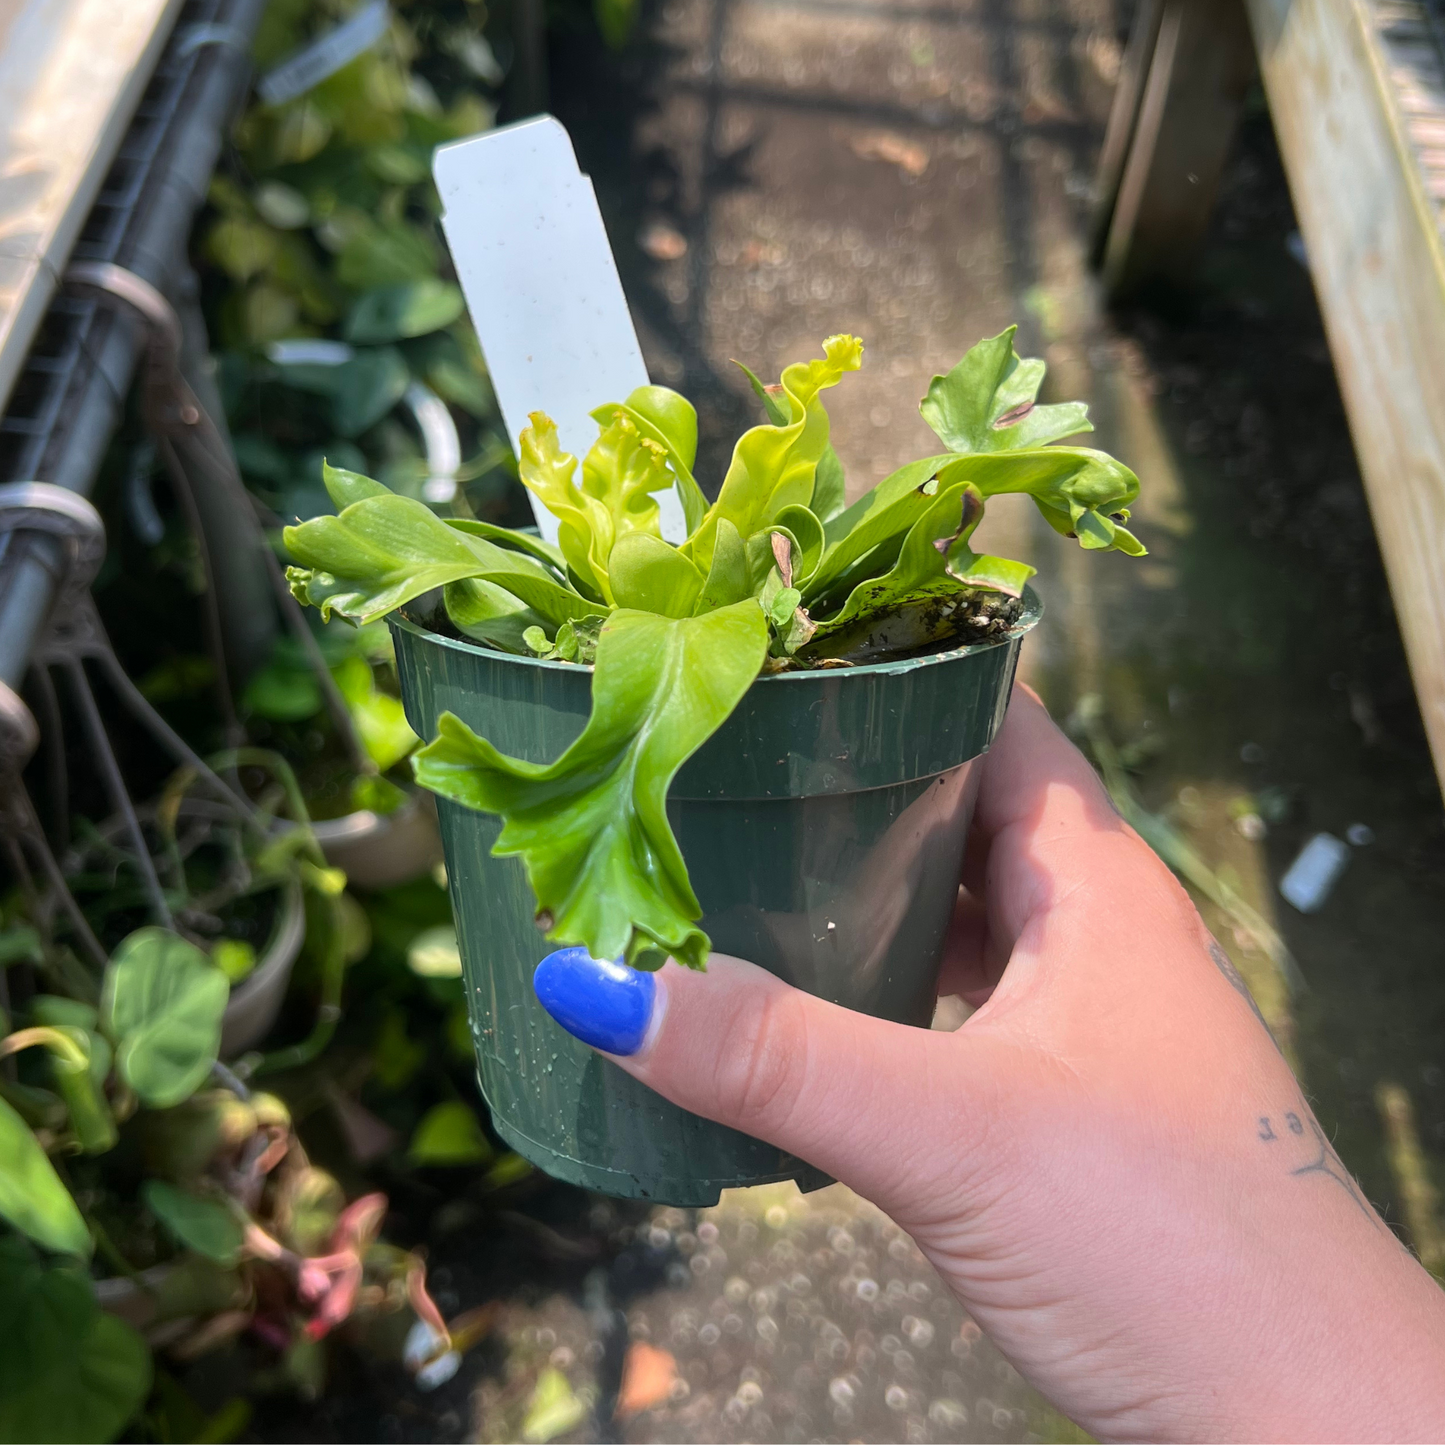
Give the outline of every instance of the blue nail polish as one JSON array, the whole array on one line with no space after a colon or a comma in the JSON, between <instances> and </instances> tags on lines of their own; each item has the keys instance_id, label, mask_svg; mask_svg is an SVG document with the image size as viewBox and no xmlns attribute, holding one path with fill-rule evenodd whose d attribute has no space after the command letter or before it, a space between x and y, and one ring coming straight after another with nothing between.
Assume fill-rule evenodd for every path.
<instances>
[{"instance_id":1,"label":"blue nail polish","mask_svg":"<svg viewBox=\"0 0 1445 1445\"><path fill-rule=\"evenodd\" d=\"M594 960L583 946L574 946L552 952L539 963L533 977L534 990L541 1004L558 1024L578 1039L600 1050L621 1056L632 1055L641 1046L651 1017L655 994L654 974L637 970L626 964Z\"/></svg>"}]
</instances>

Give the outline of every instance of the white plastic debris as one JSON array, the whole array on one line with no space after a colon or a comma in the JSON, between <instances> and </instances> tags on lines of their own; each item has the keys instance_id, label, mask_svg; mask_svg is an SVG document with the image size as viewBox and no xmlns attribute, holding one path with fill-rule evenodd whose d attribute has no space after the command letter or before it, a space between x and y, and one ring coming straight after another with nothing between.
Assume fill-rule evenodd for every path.
<instances>
[{"instance_id":1,"label":"white plastic debris","mask_svg":"<svg viewBox=\"0 0 1445 1445\"><path fill-rule=\"evenodd\" d=\"M294 338L271 342L267 348L267 356L275 364L283 366L304 365L331 367L342 365L351 360L355 353L352 347L347 343L324 338Z\"/></svg>"},{"instance_id":2,"label":"white plastic debris","mask_svg":"<svg viewBox=\"0 0 1445 1445\"><path fill-rule=\"evenodd\" d=\"M1375 841L1375 832L1369 825L1362 823L1354 823L1346 831L1346 839L1352 846L1361 848L1369 846Z\"/></svg>"},{"instance_id":3,"label":"white plastic debris","mask_svg":"<svg viewBox=\"0 0 1445 1445\"><path fill-rule=\"evenodd\" d=\"M1344 869L1350 854L1349 846L1337 837L1323 831L1310 838L1293 862L1280 883L1280 894L1301 913L1315 913L1325 902Z\"/></svg>"},{"instance_id":4,"label":"white plastic debris","mask_svg":"<svg viewBox=\"0 0 1445 1445\"><path fill-rule=\"evenodd\" d=\"M414 1374L416 1386L423 1391L430 1391L454 1377L460 1367L461 1359L457 1351L446 1348L447 1342L439 1337L434 1329L425 1321L416 1320L407 1335L403 1350L403 1363Z\"/></svg>"},{"instance_id":5,"label":"white plastic debris","mask_svg":"<svg viewBox=\"0 0 1445 1445\"><path fill-rule=\"evenodd\" d=\"M281 62L260 78L255 89L267 106L277 106L306 93L370 48L385 34L391 19L388 0L371 0L343 23L333 28L316 41Z\"/></svg>"}]
</instances>

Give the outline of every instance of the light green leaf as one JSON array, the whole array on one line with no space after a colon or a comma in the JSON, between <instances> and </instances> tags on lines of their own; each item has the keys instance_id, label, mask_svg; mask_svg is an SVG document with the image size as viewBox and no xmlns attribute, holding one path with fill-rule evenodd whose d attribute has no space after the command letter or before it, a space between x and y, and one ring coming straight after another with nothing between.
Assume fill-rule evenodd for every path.
<instances>
[{"instance_id":1,"label":"light green leaf","mask_svg":"<svg viewBox=\"0 0 1445 1445\"><path fill-rule=\"evenodd\" d=\"M373 621L427 591L472 576L498 585L554 623L598 609L559 581L542 564L517 551L506 549L447 525L421 501L389 493L356 501L337 516L322 516L284 530L283 537L289 552L305 566L288 573L297 596L320 607L324 619L334 611L361 623Z\"/></svg>"},{"instance_id":2,"label":"light green leaf","mask_svg":"<svg viewBox=\"0 0 1445 1445\"><path fill-rule=\"evenodd\" d=\"M501 587L477 578L467 578L446 584L443 590L445 610L452 623L467 637L509 653L527 655L526 634L533 629L541 630L546 620L542 616Z\"/></svg>"},{"instance_id":3,"label":"light green leaf","mask_svg":"<svg viewBox=\"0 0 1445 1445\"><path fill-rule=\"evenodd\" d=\"M0 1098L0 1216L46 1248L88 1260L92 1251L92 1241L80 1211L29 1127L11 1105ZM3 1390L0 1390L0 1412L3 1412Z\"/></svg>"},{"instance_id":4,"label":"light green leaf","mask_svg":"<svg viewBox=\"0 0 1445 1445\"><path fill-rule=\"evenodd\" d=\"M247 715L282 722L298 722L315 716L324 705L320 684L310 670L293 666L284 658L274 658L254 673L247 682L241 698L242 711Z\"/></svg>"},{"instance_id":5,"label":"light green leaf","mask_svg":"<svg viewBox=\"0 0 1445 1445\"><path fill-rule=\"evenodd\" d=\"M582 943L597 957L635 959L657 948L694 967L703 967L710 943L694 923L701 913L666 815L666 791L678 768L724 721L758 675L769 643L766 620L755 602L747 600L689 619L670 619L635 611L616 611L602 628L593 679L593 710L582 736L551 765L506 758L449 712L442 715L439 736L416 756L417 781L448 798L504 817L495 854L522 857L550 938L560 943Z\"/></svg>"},{"instance_id":6,"label":"light green leaf","mask_svg":"<svg viewBox=\"0 0 1445 1445\"><path fill-rule=\"evenodd\" d=\"M808 606L822 598L832 605L863 576L874 576L892 563L903 537L930 505L934 496L960 481L970 481L984 498L1010 492L1030 494L1049 523L1067 535L1075 529L1077 519L1098 510L1127 516L1127 506L1138 493L1137 477L1106 453L1080 448L1052 446L1023 451L924 458L900 468L825 526L826 547L821 562L803 589ZM1117 549L1127 551L1139 545L1118 523L1100 517Z\"/></svg>"},{"instance_id":7,"label":"light green leaf","mask_svg":"<svg viewBox=\"0 0 1445 1445\"><path fill-rule=\"evenodd\" d=\"M32 1023L39 1026L68 1027L90 1032L97 1028L98 1012L92 1005L66 997L50 995L39 995L30 1000L29 1016Z\"/></svg>"},{"instance_id":8,"label":"light green leaf","mask_svg":"<svg viewBox=\"0 0 1445 1445\"><path fill-rule=\"evenodd\" d=\"M606 584L606 560L613 539L610 513L600 500L578 488L574 479L577 469L576 457L561 450L555 423L542 412L532 412L520 438L519 476L524 484L559 520L559 547L567 564L578 580L600 598L611 600Z\"/></svg>"},{"instance_id":9,"label":"light green leaf","mask_svg":"<svg viewBox=\"0 0 1445 1445\"><path fill-rule=\"evenodd\" d=\"M844 469L840 458L830 442L818 464L813 494L809 507L822 523L826 524L843 511L846 505L846 490Z\"/></svg>"},{"instance_id":10,"label":"light green leaf","mask_svg":"<svg viewBox=\"0 0 1445 1445\"><path fill-rule=\"evenodd\" d=\"M851 591L844 606L831 618L814 618L818 625L812 646L819 648L836 634L846 634L861 627L865 630L878 615L930 596L954 594L962 591L962 583L949 573L945 553L948 547L971 533L983 515L983 499L965 481L938 492L908 532L894 565L883 574L860 581Z\"/></svg>"},{"instance_id":11,"label":"light green leaf","mask_svg":"<svg viewBox=\"0 0 1445 1445\"><path fill-rule=\"evenodd\" d=\"M604 427L610 424L619 412L625 412L643 435L666 449L689 535L700 524L708 504L693 474L697 444L697 421L695 409L687 399L668 388L651 385L635 389L621 406L611 404L597 409L590 414Z\"/></svg>"},{"instance_id":12,"label":"light green leaf","mask_svg":"<svg viewBox=\"0 0 1445 1445\"><path fill-rule=\"evenodd\" d=\"M673 489L675 479L669 468L667 448L644 435L635 422L624 411L601 428L598 437L583 460L581 491L603 503L611 523L611 537L602 552L604 563L613 546L624 537L635 533L660 537L660 509L653 494Z\"/></svg>"},{"instance_id":13,"label":"light green leaf","mask_svg":"<svg viewBox=\"0 0 1445 1445\"><path fill-rule=\"evenodd\" d=\"M112 1441L139 1410L149 1392L153 1373L146 1343L128 1325L98 1308L88 1279L74 1267L43 1267L19 1239L0 1240L0 1441L6 1445Z\"/></svg>"},{"instance_id":14,"label":"light green leaf","mask_svg":"<svg viewBox=\"0 0 1445 1445\"><path fill-rule=\"evenodd\" d=\"M947 561L950 573L965 585L997 591L1016 597L1021 597L1026 583L1036 573L1036 569L1026 564L992 555L972 553L963 537L949 548Z\"/></svg>"},{"instance_id":15,"label":"light green leaf","mask_svg":"<svg viewBox=\"0 0 1445 1445\"><path fill-rule=\"evenodd\" d=\"M783 509L775 520L775 527L786 531L793 543L792 572L791 584L803 588L816 571L821 561L825 545L825 535L822 522L810 508L794 505Z\"/></svg>"},{"instance_id":16,"label":"light green leaf","mask_svg":"<svg viewBox=\"0 0 1445 1445\"><path fill-rule=\"evenodd\" d=\"M540 537L469 518L444 518L445 523L456 530L485 539L505 548L521 551L555 570L559 576L565 575L566 561L560 548Z\"/></svg>"},{"instance_id":17,"label":"light green leaf","mask_svg":"<svg viewBox=\"0 0 1445 1445\"><path fill-rule=\"evenodd\" d=\"M791 412L788 424L753 427L738 441L718 498L684 548L701 569L710 567L717 522L725 518L733 523L742 537L749 538L768 525L785 506L808 504L813 494L817 466L829 444L829 420L819 395L861 364L862 344L857 338L841 335L824 340L824 359L790 365L784 370L781 384Z\"/></svg>"},{"instance_id":18,"label":"light green leaf","mask_svg":"<svg viewBox=\"0 0 1445 1445\"><path fill-rule=\"evenodd\" d=\"M1006 493L1030 494L1048 523L1065 536L1076 536L1085 549L1117 549L1129 555L1143 555L1146 550L1122 525L1129 517L1128 507L1138 495L1139 481L1133 472L1107 453L1091 449L1053 446L1034 450L954 459L938 471L940 489L961 480L971 481L985 498Z\"/></svg>"},{"instance_id":19,"label":"light green leaf","mask_svg":"<svg viewBox=\"0 0 1445 1445\"><path fill-rule=\"evenodd\" d=\"M410 754L420 741L407 722L401 700L377 689L371 665L361 656L352 656L333 669L332 674L343 697L360 741L379 771L385 772Z\"/></svg>"},{"instance_id":20,"label":"light green leaf","mask_svg":"<svg viewBox=\"0 0 1445 1445\"><path fill-rule=\"evenodd\" d=\"M170 1231L182 1245L224 1266L234 1265L240 1258L243 1242L242 1228L235 1215L222 1203L185 1192L162 1180L150 1179L141 1186L141 1198L146 1206Z\"/></svg>"},{"instance_id":21,"label":"light green leaf","mask_svg":"<svg viewBox=\"0 0 1445 1445\"><path fill-rule=\"evenodd\" d=\"M575 1394L568 1379L559 1369L549 1365L541 1370L526 1409L522 1425L522 1438L529 1445L542 1445L574 1430L587 1418L588 1405Z\"/></svg>"},{"instance_id":22,"label":"light green leaf","mask_svg":"<svg viewBox=\"0 0 1445 1445\"><path fill-rule=\"evenodd\" d=\"M704 584L704 578L697 568L672 545L647 533L631 533L619 539L609 558L610 581L615 601L619 607L657 613L673 619L692 615Z\"/></svg>"},{"instance_id":23,"label":"light green leaf","mask_svg":"<svg viewBox=\"0 0 1445 1445\"><path fill-rule=\"evenodd\" d=\"M433 978L460 978L463 972L456 931L452 924L443 924L424 930L413 938L408 948L407 961L409 969L418 976Z\"/></svg>"},{"instance_id":24,"label":"light green leaf","mask_svg":"<svg viewBox=\"0 0 1445 1445\"><path fill-rule=\"evenodd\" d=\"M934 377L920 410L925 421L954 453L981 453L1041 447L1065 437L1093 430L1085 404L1037 405L1035 399L1047 369L1042 359L1021 360L1013 350L1016 325L995 337L979 341L947 375Z\"/></svg>"},{"instance_id":25,"label":"light green leaf","mask_svg":"<svg viewBox=\"0 0 1445 1445\"><path fill-rule=\"evenodd\" d=\"M699 614L735 604L752 595L746 545L731 521L721 518L716 527L711 567L695 610Z\"/></svg>"},{"instance_id":26,"label":"light green leaf","mask_svg":"<svg viewBox=\"0 0 1445 1445\"><path fill-rule=\"evenodd\" d=\"M322 467L322 481L333 504L339 512L355 502L371 497L389 495L389 489L379 482L358 472L332 466L323 458Z\"/></svg>"},{"instance_id":27,"label":"light green leaf","mask_svg":"<svg viewBox=\"0 0 1445 1445\"><path fill-rule=\"evenodd\" d=\"M389 412L401 398L410 382L410 374L404 358L394 347L384 346L361 350L349 360L334 369L335 380L332 396L332 418L336 431L344 438L354 437L367 430Z\"/></svg>"},{"instance_id":28,"label":"light green leaf","mask_svg":"<svg viewBox=\"0 0 1445 1445\"><path fill-rule=\"evenodd\" d=\"M376 344L421 336L447 326L464 312L465 304L461 291L455 284L428 277L377 288L364 293L353 306L344 328L345 339L356 344Z\"/></svg>"},{"instance_id":29,"label":"light green leaf","mask_svg":"<svg viewBox=\"0 0 1445 1445\"><path fill-rule=\"evenodd\" d=\"M230 992L226 978L199 949L177 935L159 927L145 927L129 935L113 954L104 976L101 1009L102 1025L117 1044L117 1070L147 1106L163 1109L180 1103L204 1082L218 1055L222 1015Z\"/></svg>"},{"instance_id":30,"label":"light green leaf","mask_svg":"<svg viewBox=\"0 0 1445 1445\"><path fill-rule=\"evenodd\" d=\"M459 1166L483 1163L492 1157L493 1151L484 1134L473 1110L459 1099L434 1105L419 1122L408 1147L408 1158L412 1164L424 1166Z\"/></svg>"},{"instance_id":31,"label":"light green leaf","mask_svg":"<svg viewBox=\"0 0 1445 1445\"><path fill-rule=\"evenodd\" d=\"M212 945L210 957L213 963L225 976L229 984L233 987L246 979L254 970L258 961L254 946L243 939L221 938Z\"/></svg>"}]
</instances>

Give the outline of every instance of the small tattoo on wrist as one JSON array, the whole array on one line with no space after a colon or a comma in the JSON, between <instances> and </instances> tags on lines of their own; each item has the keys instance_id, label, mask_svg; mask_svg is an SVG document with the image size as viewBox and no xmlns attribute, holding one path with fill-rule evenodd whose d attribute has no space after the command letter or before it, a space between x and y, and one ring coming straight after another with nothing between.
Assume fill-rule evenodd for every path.
<instances>
[{"instance_id":1,"label":"small tattoo on wrist","mask_svg":"<svg viewBox=\"0 0 1445 1445\"><path fill-rule=\"evenodd\" d=\"M1380 1229L1385 1227L1340 1159L1318 1122L1301 1100L1300 1111L1286 1111L1279 1115L1257 1117L1256 1137L1267 1145L1288 1145L1290 1138L1307 1139L1303 1162L1289 1168L1290 1176L1324 1175L1344 1189L1356 1206ZM1276 1121L1283 1132L1276 1132Z\"/></svg>"}]
</instances>

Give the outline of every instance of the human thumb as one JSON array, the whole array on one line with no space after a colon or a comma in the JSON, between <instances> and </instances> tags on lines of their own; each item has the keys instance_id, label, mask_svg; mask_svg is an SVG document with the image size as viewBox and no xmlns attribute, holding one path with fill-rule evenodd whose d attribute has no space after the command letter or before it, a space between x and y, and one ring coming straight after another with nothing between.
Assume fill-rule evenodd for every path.
<instances>
[{"instance_id":1,"label":"human thumb","mask_svg":"<svg viewBox=\"0 0 1445 1445\"><path fill-rule=\"evenodd\" d=\"M987 1100L969 1095L993 1090L963 1037L879 1020L804 993L747 961L714 953L704 974L669 963L655 975L594 960L580 947L550 954L537 968L533 985L545 1009L573 1035L609 1054L617 1065L672 1102L694 1113L770 1142L818 1167L888 1210L892 1194L907 1180L908 1203L916 1210L935 1189L953 1195L959 1186L957 1162L986 1131ZM939 1151L939 1137L949 1137L951 1148Z\"/></svg>"}]
</instances>

